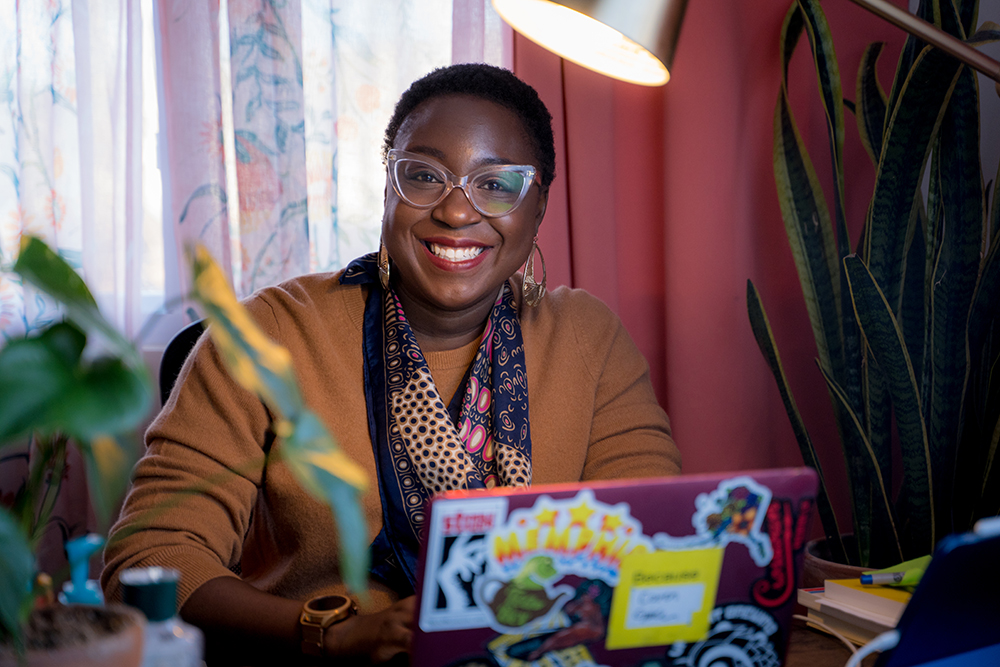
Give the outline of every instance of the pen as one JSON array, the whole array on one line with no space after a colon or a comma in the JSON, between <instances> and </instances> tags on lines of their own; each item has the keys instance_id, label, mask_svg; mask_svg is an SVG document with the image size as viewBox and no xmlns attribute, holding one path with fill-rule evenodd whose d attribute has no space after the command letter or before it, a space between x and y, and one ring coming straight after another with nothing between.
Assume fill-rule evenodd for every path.
<instances>
[{"instance_id":1,"label":"pen","mask_svg":"<svg viewBox=\"0 0 1000 667\"><path fill-rule=\"evenodd\" d=\"M902 582L906 573L904 570L899 572L880 572L868 574L862 574L859 579L863 585L900 585Z\"/></svg>"},{"instance_id":2,"label":"pen","mask_svg":"<svg viewBox=\"0 0 1000 667\"><path fill-rule=\"evenodd\" d=\"M884 585L902 587L915 586L920 580L923 574L925 568L919 567L899 571L877 572L865 573L860 575L860 580L862 585Z\"/></svg>"}]
</instances>

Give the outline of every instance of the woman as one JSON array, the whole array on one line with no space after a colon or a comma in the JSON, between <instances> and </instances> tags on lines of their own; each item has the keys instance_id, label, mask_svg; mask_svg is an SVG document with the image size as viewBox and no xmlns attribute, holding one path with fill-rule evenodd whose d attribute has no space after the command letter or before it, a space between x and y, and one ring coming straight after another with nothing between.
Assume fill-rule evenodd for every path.
<instances>
[{"instance_id":1,"label":"woman","mask_svg":"<svg viewBox=\"0 0 1000 667\"><path fill-rule=\"evenodd\" d=\"M318 594L346 594L336 567L337 539L329 509L303 492L281 462L262 464L262 453L281 445L269 432L269 415L258 399L232 382L210 342L202 340L185 366L172 397L147 434L148 447L107 552L104 585L110 599L118 592L118 573L126 567L160 565L182 570L179 598L182 614L232 651L249 646L248 655L316 653L378 663L408 650L414 608L413 573L423 500L442 489L678 474L680 457L670 437L669 424L652 391L647 366L615 315L583 291L559 288L545 295L544 286L516 273L533 252L554 174L555 155L549 114L533 89L505 70L483 65L458 65L436 71L413 84L401 97L385 135L387 180L380 252L357 260L339 274L305 276L255 294L245 304L265 331L290 350L306 401L379 488L362 498L374 554L370 590L359 614L330 626L312 647L299 624L304 601ZM219 485L149 519L141 516L200 479L223 479Z\"/></svg>"}]
</instances>

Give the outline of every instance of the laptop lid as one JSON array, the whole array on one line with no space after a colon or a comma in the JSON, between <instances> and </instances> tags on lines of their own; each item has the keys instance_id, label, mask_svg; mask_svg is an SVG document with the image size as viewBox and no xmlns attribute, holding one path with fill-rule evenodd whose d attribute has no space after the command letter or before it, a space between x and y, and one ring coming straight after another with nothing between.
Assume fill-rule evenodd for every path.
<instances>
[{"instance_id":1,"label":"laptop lid","mask_svg":"<svg viewBox=\"0 0 1000 667\"><path fill-rule=\"evenodd\" d=\"M1000 665L1000 518L980 521L973 532L949 536L940 541L928 566L897 624L900 639L895 649L882 654L876 664L880 667L968 667L984 665Z\"/></svg>"},{"instance_id":2,"label":"laptop lid","mask_svg":"<svg viewBox=\"0 0 1000 667\"><path fill-rule=\"evenodd\" d=\"M412 647L412 664L424 666L686 665L723 664L760 667L778 667L785 653L805 543L808 536L818 478L810 468L796 468L662 478L443 493L431 500L420 559L417 620Z\"/></svg>"}]
</instances>

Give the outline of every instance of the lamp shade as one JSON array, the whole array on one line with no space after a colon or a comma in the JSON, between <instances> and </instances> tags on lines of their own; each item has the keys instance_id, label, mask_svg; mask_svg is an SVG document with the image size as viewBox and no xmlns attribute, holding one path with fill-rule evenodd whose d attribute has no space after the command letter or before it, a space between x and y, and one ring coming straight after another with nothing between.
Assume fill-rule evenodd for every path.
<instances>
[{"instance_id":1,"label":"lamp shade","mask_svg":"<svg viewBox=\"0 0 1000 667\"><path fill-rule=\"evenodd\" d=\"M668 80L687 0L491 0L495 10L515 30L547 49L582 66L614 78L642 85L653 86L665 84Z\"/></svg>"}]
</instances>

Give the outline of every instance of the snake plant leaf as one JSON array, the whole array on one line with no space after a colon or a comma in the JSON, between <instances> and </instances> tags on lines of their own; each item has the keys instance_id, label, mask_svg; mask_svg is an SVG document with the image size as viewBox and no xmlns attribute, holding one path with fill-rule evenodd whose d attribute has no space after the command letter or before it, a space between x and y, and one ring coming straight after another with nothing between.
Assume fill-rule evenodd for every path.
<instances>
[{"instance_id":1,"label":"snake plant leaf","mask_svg":"<svg viewBox=\"0 0 1000 667\"><path fill-rule=\"evenodd\" d=\"M817 506L832 555L839 562L847 562L847 556L839 526L828 495L820 461L799 412L787 380L769 322L758 292L752 282L747 280L747 300L750 323L756 341L774 377L804 462L816 471L820 481L817 499Z\"/></svg>"},{"instance_id":2,"label":"snake plant leaf","mask_svg":"<svg viewBox=\"0 0 1000 667\"><path fill-rule=\"evenodd\" d=\"M894 405L897 428L899 433L904 475L900 498L906 501L906 512L899 514L908 518L901 535L905 555L910 556L914 548L918 555L932 552L936 542L935 525L936 490L934 486L930 446L922 414L915 373L908 355L902 333L886 297L882 292L869 269L857 255L846 257L844 263L859 324L876 360L885 373Z\"/></svg>"},{"instance_id":3,"label":"snake plant leaf","mask_svg":"<svg viewBox=\"0 0 1000 667\"><path fill-rule=\"evenodd\" d=\"M985 21L975 33L966 40L969 45L976 46L1000 41L1000 25L992 21Z\"/></svg>"},{"instance_id":4,"label":"snake plant leaf","mask_svg":"<svg viewBox=\"0 0 1000 667\"><path fill-rule=\"evenodd\" d=\"M893 108L885 136L877 174L875 188L866 226L867 265L895 313L899 312L902 273L908 229L898 221L911 219L913 203L933 141L948 105L961 65L956 59L932 47L927 47L918 56L900 91L899 99Z\"/></svg>"},{"instance_id":5,"label":"snake plant leaf","mask_svg":"<svg viewBox=\"0 0 1000 667\"><path fill-rule=\"evenodd\" d=\"M275 415L274 431L284 445L277 450L304 488L331 504L341 535L341 565L347 585L359 593L364 591L368 560L367 530L358 499L367 486L366 474L341 451L322 423L304 404L288 351L268 338L238 301L221 271L205 248L199 245L189 252L194 271L194 297L204 309L209 323L208 332L234 379L243 387L258 394Z\"/></svg>"},{"instance_id":6,"label":"snake plant leaf","mask_svg":"<svg viewBox=\"0 0 1000 667\"><path fill-rule=\"evenodd\" d=\"M773 159L779 203L817 346L818 355L824 365L833 369L838 378L842 371L843 359L839 302L839 272L836 268L837 254L829 213L818 178L792 116L786 91L782 89L775 112Z\"/></svg>"},{"instance_id":7,"label":"snake plant leaf","mask_svg":"<svg viewBox=\"0 0 1000 667\"><path fill-rule=\"evenodd\" d=\"M66 316L86 331L99 332L108 345L109 352L126 360L129 365L138 369L146 369L137 349L100 313L95 300L82 279L69 264L37 237L26 235L22 237L19 254L13 270L23 278L61 303L65 307Z\"/></svg>"},{"instance_id":8,"label":"snake plant leaf","mask_svg":"<svg viewBox=\"0 0 1000 667\"><path fill-rule=\"evenodd\" d=\"M837 241L838 257L842 257L851 252L845 220L843 155L844 147L844 117L842 84L831 32L818 0L797 0L803 14L806 32L812 53L825 115L831 151L832 173L834 180L834 210L835 236ZM787 88L787 77L783 84ZM782 70L787 72L787 66Z\"/></svg>"},{"instance_id":9,"label":"snake plant leaf","mask_svg":"<svg viewBox=\"0 0 1000 667\"><path fill-rule=\"evenodd\" d=\"M883 42L876 42L868 45L863 53L856 82L855 94L857 102L856 119L861 141L873 164L877 166L882 146L884 128L886 120L887 97L878 79L877 72L877 64L884 46Z\"/></svg>"},{"instance_id":10,"label":"snake plant leaf","mask_svg":"<svg viewBox=\"0 0 1000 667\"><path fill-rule=\"evenodd\" d=\"M948 34L960 40L965 40L968 33L972 29L974 14L974 5L979 3L973 2L943 2L939 0L933 3L932 7L936 14L935 25ZM960 11L956 4L963 5L964 11Z\"/></svg>"},{"instance_id":11,"label":"snake plant leaf","mask_svg":"<svg viewBox=\"0 0 1000 667\"><path fill-rule=\"evenodd\" d=\"M6 633L8 637L18 639L20 635L16 630L25 615L30 601L31 583L35 570L35 559L28 540L20 528L19 523L5 508L0 507L0 639Z\"/></svg>"},{"instance_id":12,"label":"snake plant leaf","mask_svg":"<svg viewBox=\"0 0 1000 667\"><path fill-rule=\"evenodd\" d=\"M868 493L870 505L867 512L855 512L856 527L859 528L858 537L861 563L870 563L874 531L873 516L884 516L893 537L901 561L903 553L895 520L887 481L881 474L876 457L859 416L853 411L848 403L846 394L827 370L820 366L820 370L831 393L839 403L843 412L849 418L846 430L863 443L861 459L849 462L856 478L851 481L854 485L863 487Z\"/></svg>"},{"instance_id":13,"label":"snake plant leaf","mask_svg":"<svg viewBox=\"0 0 1000 667\"><path fill-rule=\"evenodd\" d=\"M933 369L931 379L928 433L932 459L935 463L935 485L939 497L952 497L951 481L954 475L954 445L960 438L967 369L966 329L977 280L983 231L984 207L980 162L979 105L976 75L970 68L962 68L940 130L939 147L941 164L949 166L939 170L943 209L947 211L946 228L938 247L932 284L931 305ZM951 516L942 502L938 507L937 527L940 535L952 532Z\"/></svg>"},{"instance_id":14,"label":"snake plant leaf","mask_svg":"<svg viewBox=\"0 0 1000 667\"><path fill-rule=\"evenodd\" d=\"M926 48L926 42L911 34L908 34L899 59L889 98L888 110L894 109L898 101L899 95L906 78L922 49ZM935 16L936 12L932 5L939 0L919 0L915 15L931 24L936 22Z\"/></svg>"},{"instance_id":15,"label":"snake plant leaf","mask_svg":"<svg viewBox=\"0 0 1000 667\"><path fill-rule=\"evenodd\" d=\"M995 305L1000 302L1000 235L994 234L982 267L973 302L968 326L970 369L965 408L966 413L960 453L958 479L982 480L956 492L964 491L958 529L969 526L979 517L1000 514L1000 464L997 460L998 441L1000 441L1000 371L1000 312ZM997 194L994 190L993 213L997 213Z\"/></svg>"}]
</instances>

